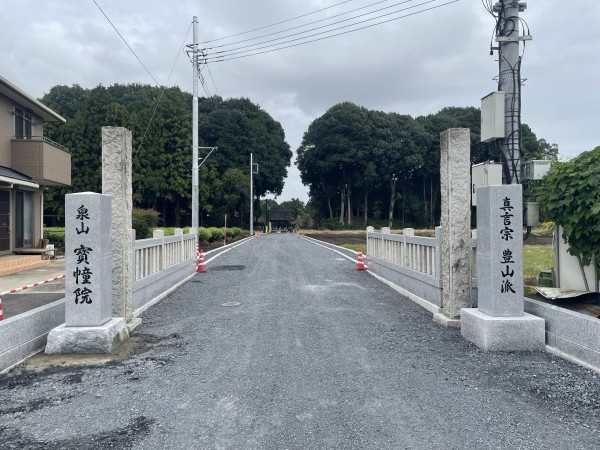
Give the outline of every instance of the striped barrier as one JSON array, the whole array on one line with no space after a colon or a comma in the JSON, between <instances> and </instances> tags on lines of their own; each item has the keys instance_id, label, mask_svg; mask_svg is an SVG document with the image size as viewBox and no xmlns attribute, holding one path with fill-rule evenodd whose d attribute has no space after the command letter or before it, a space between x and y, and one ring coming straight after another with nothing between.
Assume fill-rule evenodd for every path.
<instances>
[{"instance_id":1,"label":"striped barrier","mask_svg":"<svg viewBox=\"0 0 600 450\"><path fill-rule=\"evenodd\" d=\"M65 274L63 274L53 278L29 285L18 288L5 291L0 293L0 320L1 322L4 318L2 310L2 296L9 294L15 293L30 288L39 286L65 277Z\"/></svg>"}]
</instances>

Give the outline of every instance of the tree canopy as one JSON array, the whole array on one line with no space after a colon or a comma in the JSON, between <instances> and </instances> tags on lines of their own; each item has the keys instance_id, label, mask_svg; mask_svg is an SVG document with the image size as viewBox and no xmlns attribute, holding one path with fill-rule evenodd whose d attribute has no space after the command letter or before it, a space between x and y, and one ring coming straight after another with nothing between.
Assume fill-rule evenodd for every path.
<instances>
[{"instance_id":1,"label":"tree canopy","mask_svg":"<svg viewBox=\"0 0 600 450\"><path fill-rule=\"evenodd\" d=\"M480 109L473 107L447 107L434 114L413 118L409 115L370 110L349 102L343 102L332 107L310 124L297 151L297 163L303 183L309 187L310 205L317 222L327 222L328 226L347 226L360 216L364 226L371 220L389 225L432 227L439 223L440 195L440 133L449 128L469 128L471 132L471 163L500 159L495 146L480 142ZM555 159L558 149L556 145L537 138L527 125L522 125L524 159Z\"/></svg>"},{"instance_id":2,"label":"tree canopy","mask_svg":"<svg viewBox=\"0 0 600 450\"><path fill-rule=\"evenodd\" d=\"M67 119L66 125L46 125L45 135L67 147L72 151L72 186L68 188L52 188L46 192L45 205L48 214L64 215L64 193L84 191L101 192L101 126L124 126L132 132L133 150L133 198L135 207L156 209L160 212L165 225L180 226L191 224L192 111L192 96L176 87L164 89L140 84L116 85L108 87L100 86L89 90L76 86L55 86L40 100ZM292 155L282 127L266 112L246 98L224 99L216 97L199 99L199 147L219 147L201 167L199 181L201 224L221 225L225 214L238 218L240 226L248 222L250 153L254 153L254 161L260 165L260 172L255 177L255 196L262 196L267 192L281 194ZM206 157L208 151L200 150L200 157Z\"/></svg>"}]
</instances>

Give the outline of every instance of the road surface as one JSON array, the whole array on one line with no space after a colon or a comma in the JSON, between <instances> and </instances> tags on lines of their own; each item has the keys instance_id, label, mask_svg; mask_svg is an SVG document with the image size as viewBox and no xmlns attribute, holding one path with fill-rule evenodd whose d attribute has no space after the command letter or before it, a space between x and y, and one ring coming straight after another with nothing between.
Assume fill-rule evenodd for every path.
<instances>
[{"instance_id":1,"label":"road surface","mask_svg":"<svg viewBox=\"0 0 600 450\"><path fill-rule=\"evenodd\" d=\"M0 448L37 449L90 449L121 448L144 449L484 449L584 449L599 448L600 388L599 375L545 353L484 353L461 338L459 330L437 326L428 313L337 254L290 234L261 236L209 262L206 273L198 275L144 315L144 321L127 344L133 352L104 366L63 367L34 373L23 367L0 377Z\"/></svg>"}]
</instances>

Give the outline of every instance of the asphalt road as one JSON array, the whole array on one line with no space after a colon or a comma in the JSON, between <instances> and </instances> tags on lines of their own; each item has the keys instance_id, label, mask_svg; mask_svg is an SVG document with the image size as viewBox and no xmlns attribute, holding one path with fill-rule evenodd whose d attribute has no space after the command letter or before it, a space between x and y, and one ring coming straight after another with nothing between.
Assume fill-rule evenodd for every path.
<instances>
[{"instance_id":1,"label":"asphalt road","mask_svg":"<svg viewBox=\"0 0 600 450\"><path fill-rule=\"evenodd\" d=\"M257 238L211 261L207 269L144 315L144 324L135 331L133 354L104 366L55 368L37 374L22 368L0 377L0 448L96 449L121 448L146 449L497 449L588 449L600 447L600 376L545 353L484 353L462 339L458 329L446 329L433 323L430 314L364 272L355 272L353 264L335 253L286 233Z\"/></svg>"}]
</instances>

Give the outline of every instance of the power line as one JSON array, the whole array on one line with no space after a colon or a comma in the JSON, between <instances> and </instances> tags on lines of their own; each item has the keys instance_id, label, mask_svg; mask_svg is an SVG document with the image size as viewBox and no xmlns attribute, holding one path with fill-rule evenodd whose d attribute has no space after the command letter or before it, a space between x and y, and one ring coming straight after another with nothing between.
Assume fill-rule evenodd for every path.
<instances>
[{"instance_id":1,"label":"power line","mask_svg":"<svg viewBox=\"0 0 600 450\"><path fill-rule=\"evenodd\" d=\"M237 56L224 55L212 58L208 57L204 60L204 63L213 62L221 62L253 56L290 48L310 43L319 41L338 36L373 27L379 25L405 18L443 7L461 1L459 0L453 0L448 2L408 14L361 27L354 29L337 33L319 38L309 40L295 44L290 45L254 53L251 53L255 50L248 50ZM367 22L366 20L340 28L345 28ZM270 47L283 44L282 43L267 46Z\"/></svg>"},{"instance_id":2,"label":"power line","mask_svg":"<svg viewBox=\"0 0 600 450\"><path fill-rule=\"evenodd\" d=\"M182 52L184 47L192 25L191 21L181 45L174 62L169 73L169 75L165 84L162 88L158 99L155 105L150 119L147 125L141 140L139 141L139 145L134 155L135 156L141 147L142 144L152 123L158 107L161 101L167 86L168 85L176 64Z\"/></svg>"},{"instance_id":3,"label":"power line","mask_svg":"<svg viewBox=\"0 0 600 450\"><path fill-rule=\"evenodd\" d=\"M336 7L354 0L345 0L345 1L317 10L289 19L288 19L247 31L224 37L202 42L199 44L204 44L223 40L233 38L231 37L236 37L241 35L250 33L278 25L284 23L288 22L329 9Z\"/></svg>"},{"instance_id":4,"label":"power line","mask_svg":"<svg viewBox=\"0 0 600 450\"><path fill-rule=\"evenodd\" d=\"M221 48L241 43L259 39L270 36L283 33L325 21L361 10L374 6L381 3L384 3L388 0L381 0L374 3L338 14L321 19L311 22L300 25L283 30L251 38L246 39L228 44L224 44L212 47L208 47L207 49ZM396 5L392 5L391 7Z\"/></svg>"},{"instance_id":5,"label":"power line","mask_svg":"<svg viewBox=\"0 0 600 450\"><path fill-rule=\"evenodd\" d=\"M217 95L220 95L216 85L211 71L209 65L208 67L208 63L206 63L206 69L207 67L211 79ZM204 54L203 55L204 57Z\"/></svg>"},{"instance_id":6,"label":"power line","mask_svg":"<svg viewBox=\"0 0 600 450\"><path fill-rule=\"evenodd\" d=\"M236 50L240 50L245 48L257 46L271 42L307 33L321 29L330 27L334 25L352 20L402 4L411 2L414 0L405 0L390 6L349 18L326 25L324 25L300 32L281 37L268 40L255 44L248 45L232 49L215 52L214 54L219 54L223 53L233 55ZM401 12L410 9L416 8L423 5L437 1L438 0L428 0L428 1L405 8L353 23L321 32L312 34L280 43L254 49L255 50L266 48L273 45L278 45L308 38L346 28L362 23L374 20Z\"/></svg>"},{"instance_id":7,"label":"power line","mask_svg":"<svg viewBox=\"0 0 600 450\"><path fill-rule=\"evenodd\" d=\"M151 73L148 69L143 63L132 48L118 30L109 18L96 1L97 0L92 0L116 32L121 39L126 45L135 57L145 70L155 83L158 87L159 84L155 77Z\"/></svg>"}]
</instances>

